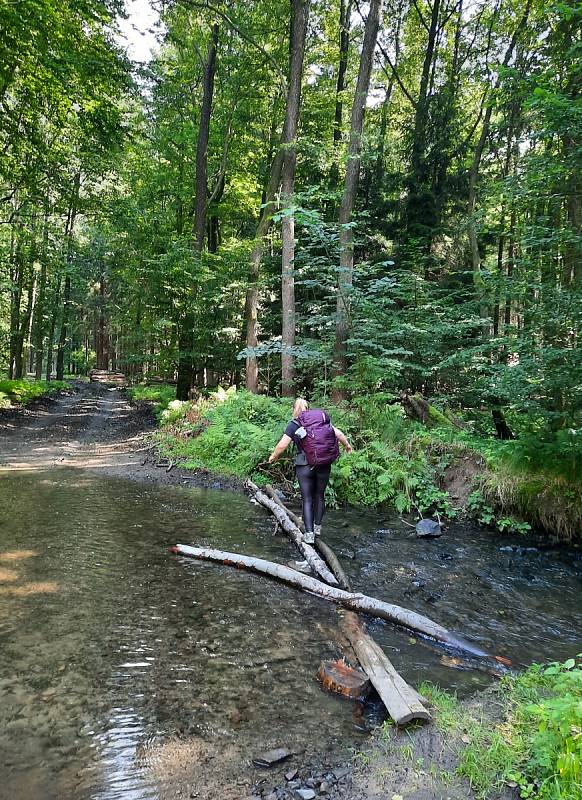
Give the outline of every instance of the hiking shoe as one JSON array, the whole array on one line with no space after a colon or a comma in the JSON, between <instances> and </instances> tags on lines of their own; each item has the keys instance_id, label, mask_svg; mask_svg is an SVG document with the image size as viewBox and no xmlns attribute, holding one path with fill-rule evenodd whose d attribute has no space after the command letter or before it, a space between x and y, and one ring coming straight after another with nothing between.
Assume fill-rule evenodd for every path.
<instances>
[{"instance_id":1,"label":"hiking shoe","mask_svg":"<svg viewBox=\"0 0 582 800\"><path fill-rule=\"evenodd\" d=\"M309 544L314 544L315 540L315 536L313 531L306 531L303 537L303 539L304 543Z\"/></svg>"},{"instance_id":2,"label":"hiking shoe","mask_svg":"<svg viewBox=\"0 0 582 800\"><path fill-rule=\"evenodd\" d=\"M320 525L315 524L314 527L314 534L316 537L321 535L322 526Z\"/></svg>"}]
</instances>

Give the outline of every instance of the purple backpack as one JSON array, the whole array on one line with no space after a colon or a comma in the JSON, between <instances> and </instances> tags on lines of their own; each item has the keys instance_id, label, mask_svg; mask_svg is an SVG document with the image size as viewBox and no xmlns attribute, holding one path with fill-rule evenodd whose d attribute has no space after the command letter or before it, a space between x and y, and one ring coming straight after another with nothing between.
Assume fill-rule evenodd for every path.
<instances>
[{"instance_id":1,"label":"purple backpack","mask_svg":"<svg viewBox=\"0 0 582 800\"><path fill-rule=\"evenodd\" d=\"M329 416L326 412L320 409L311 409L301 413L298 418L298 422L305 428L307 434L301 441L301 448L305 454L310 466L318 466L331 464L338 458L340 454L338 441Z\"/></svg>"}]
</instances>

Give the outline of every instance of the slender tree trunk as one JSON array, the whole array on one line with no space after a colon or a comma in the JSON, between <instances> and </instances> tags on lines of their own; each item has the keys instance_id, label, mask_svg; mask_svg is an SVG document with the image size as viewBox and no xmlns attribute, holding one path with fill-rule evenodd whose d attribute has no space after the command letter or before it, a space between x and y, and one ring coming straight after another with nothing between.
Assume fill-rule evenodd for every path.
<instances>
[{"instance_id":1,"label":"slender tree trunk","mask_svg":"<svg viewBox=\"0 0 582 800\"><path fill-rule=\"evenodd\" d=\"M282 396L292 396L294 389L294 359L292 350L295 343L295 299L294 276L295 242L294 211L292 211L296 162L296 140L301 98L301 85L310 0L291 0L290 49L288 87L285 120L282 138L283 156L281 201L285 211L282 220L282 390Z\"/></svg>"},{"instance_id":2,"label":"slender tree trunk","mask_svg":"<svg viewBox=\"0 0 582 800\"><path fill-rule=\"evenodd\" d=\"M579 170L574 169L568 179L566 189L566 209L568 222L572 236L565 244L564 251L564 285L582 286L582 249L581 245L582 225L582 182ZM568 134L562 138L565 158L570 160L577 143L572 135Z\"/></svg>"},{"instance_id":3,"label":"slender tree trunk","mask_svg":"<svg viewBox=\"0 0 582 800\"><path fill-rule=\"evenodd\" d=\"M373 58L377 40L383 0L371 0L365 30L356 88L352 109L349 146L344 189L339 215L340 233L340 267L338 279L338 292L336 314L336 330L334 360L334 376L338 377L345 374L347 365L347 348L346 343L349 331L350 295L353 283L354 249L351 222L358 186L361 160L362 134L366 102L369 89ZM344 394L343 390L335 389L334 396L337 401L343 399Z\"/></svg>"},{"instance_id":4,"label":"slender tree trunk","mask_svg":"<svg viewBox=\"0 0 582 800\"><path fill-rule=\"evenodd\" d=\"M22 292L23 273L22 254L22 245L20 233L20 224L12 225L11 240L10 277L11 288L10 291L10 344L9 367L9 378L14 379L15 363L15 358L17 343L20 327L20 308Z\"/></svg>"},{"instance_id":5,"label":"slender tree trunk","mask_svg":"<svg viewBox=\"0 0 582 800\"><path fill-rule=\"evenodd\" d=\"M245 307L246 335L246 348L253 351L258 345L258 313L260 269L265 246L265 237L269 229L276 206L275 200L280 182L283 160L283 150L280 148L270 163L269 181L267 187L263 192L261 213L255 234L255 243L250 257ZM256 393L258 389L258 363L256 355L253 353L246 356L246 369L245 380L247 390Z\"/></svg>"},{"instance_id":6,"label":"slender tree trunk","mask_svg":"<svg viewBox=\"0 0 582 800\"><path fill-rule=\"evenodd\" d=\"M199 253L203 251L206 231L207 183L207 164L209 133L213 98L219 27L215 22L212 30L207 59L204 67L203 88L203 94L197 143L196 162L196 190L194 224L195 230L196 249Z\"/></svg>"},{"instance_id":7,"label":"slender tree trunk","mask_svg":"<svg viewBox=\"0 0 582 800\"><path fill-rule=\"evenodd\" d=\"M56 326L59 309L61 286L61 278L60 274L57 278L53 302L53 307L51 316L51 320L47 342L46 380L50 381L52 376L53 356L53 349Z\"/></svg>"},{"instance_id":8,"label":"slender tree trunk","mask_svg":"<svg viewBox=\"0 0 582 800\"><path fill-rule=\"evenodd\" d=\"M29 331L34 301L35 287L35 275L33 267L34 259L34 254L33 252L29 269L29 282L27 294L27 301L24 313L21 320L17 337L14 358L14 379L21 379L25 376L26 358L24 351L24 346L25 340Z\"/></svg>"},{"instance_id":9,"label":"slender tree trunk","mask_svg":"<svg viewBox=\"0 0 582 800\"><path fill-rule=\"evenodd\" d=\"M45 317L47 266L48 251L49 215L49 199L47 195L45 203L43 238L41 257L41 266L39 278L38 296L36 307L34 326L34 332L35 380L39 381L42 377L43 351L43 343L45 327Z\"/></svg>"},{"instance_id":10,"label":"slender tree trunk","mask_svg":"<svg viewBox=\"0 0 582 800\"><path fill-rule=\"evenodd\" d=\"M97 337L96 362L97 369L109 370L109 356L107 344L106 300L106 281L102 266L99 284L99 311Z\"/></svg>"},{"instance_id":11,"label":"slender tree trunk","mask_svg":"<svg viewBox=\"0 0 582 800\"><path fill-rule=\"evenodd\" d=\"M73 240L74 228L77 212L81 177L80 172L77 172L74 179L74 185L66 228L66 269L63 299L63 306L61 326L57 348L56 377L57 380L63 380L64 376L65 354L65 350L67 339L71 297L71 273L73 254Z\"/></svg>"},{"instance_id":12,"label":"slender tree trunk","mask_svg":"<svg viewBox=\"0 0 582 800\"><path fill-rule=\"evenodd\" d=\"M480 301L480 314L483 320L483 333L486 339L489 335L489 313L481 267L481 256L478 243L476 222L475 218L476 206L477 185L482 157L489 136L492 113L495 105L495 96L500 84L500 79L498 78L493 89L493 96L486 108L479 138L476 145L469 174L468 212L468 235L471 254L473 278L473 283ZM508 66L520 36L527 24L532 0L527 0L526 5L520 20L513 34L504 57L503 64L504 69Z\"/></svg>"},{"instance_id":13,"label":"slender tree trunk","mask_svg":"<svg viewBox=\"0 0 582 800\"><path fill-rule=\"evenodd\" d=\"M340 27L339 50L339 59L337 75L335 107L333 131L333 159L330 174L330 187L335 190L339 181L339 154L342 137L343 96L347 83L346 76L348 64L350 33L350 24L352 0L340 0Z\"/></svg>"},{"instance_id":14,"label":"slender tree trunk","mask_svg":"<svg viewBox=\"0 0 582 800\"><path fill-rule=\"evenodd\" d=\"M439 19L442 0L433 0L426 48L422 68L418 98L416 103L411 152L411 160L408 187L408 197L406 207L407 231L409 236L426 239L423 234L434 215L434 210L429 208L428 178L426 160L427 128L428 130L430 99L429 84L435 56L436 45L439 32ZM425 248L430 251L430 240L424 242Z\"/></svg>"},{"instance_id":15,"label":"slender tree trunk","mask_svg":"<svg viewBox=\"0 0 582 800\"><path fill-rule=\"evenodd\" d=\"M203 252L206 235L207 183L207 166L208 146L216 67L219 26L215 23L212 30L207 59L204 66L203 87L203 94L197 143L196 162L196 189L194 227L195 235L195 250L199 255ZM194 340L196 321L192 308L185 315L182 322L178 345L179 353L176 397L180 400L187 400L193 383L194 365ZM187 302L192 306L194 299L194 290L193 289Z\"/></svg>"}]
</instances>

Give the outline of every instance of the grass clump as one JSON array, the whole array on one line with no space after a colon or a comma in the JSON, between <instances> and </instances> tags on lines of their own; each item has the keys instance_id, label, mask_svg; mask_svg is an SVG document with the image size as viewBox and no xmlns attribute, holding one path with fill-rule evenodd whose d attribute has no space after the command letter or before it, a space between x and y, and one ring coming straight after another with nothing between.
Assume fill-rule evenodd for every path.
<instances>
[{"instance_id":1,"label":"grass clump","mask_svg":"<svg viewBox=\"0 0 582 800\"><path fill-rule=\"evenodd\" d=\"M535 664L519 676L504 678L497 690L503 711L500 721L493 722L480 705L464 706L452 695L430 684L423 684L419 690L437 708L436 725L458 751L458 774L468 779L479 800L491 799L506 784L516 787L523 800L580 800L582 794L582 655L562 663L554 663L544 667Z\"/></svg>"},{"instance_id":2,"label":"grass clump","mask_svg":"<svg viewBox=\"0 0 582 800\"><path fill-rule=\"evenodd\" d=\"M148 402L152 404L156 415L159 419L162 414L168 407L175 398L176 392L175 386L168 384L157 384L153 385L143 384L138 384L127 389L128 397L135 402Z\"/></svg>"},{"instance_id":3,"label":"grass clump","mask_svg":"<svg viewBox=\"0 0 582 800\"><path fill-rule=\"evenodd\" d=\"M30 381L22 379L16 380L4 379L0 381L0 408L7 408L12 406L25 405L34 399L43 396L49 396L70 387L66 381L46 381L42 380L36 381Z\"/></svg>"}]
</instances>

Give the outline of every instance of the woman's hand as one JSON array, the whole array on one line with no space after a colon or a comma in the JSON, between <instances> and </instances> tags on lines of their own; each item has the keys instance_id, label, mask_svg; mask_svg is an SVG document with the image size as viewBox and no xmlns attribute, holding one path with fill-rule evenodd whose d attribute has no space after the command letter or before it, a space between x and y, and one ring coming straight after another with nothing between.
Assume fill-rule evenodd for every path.
<instances>
[{"instance_id":1,"label":"woman's hand","mask_svg":"<svg viewBox=\"0 0 582 800\"><path fill-rule=\"evenodd\" d=\"M278 459L286 449L291 442L292 441L290 437L284 434L269 457L268 462L269 464L273 463L278 460Z\"/></svg>"},{"instance_id":2,"label":"woman's hand","mask_svg":"<svg viewBox=\"0 0 582 800\"><path fill-rule=\"evenodd\" d=\"M352 453L353 449L344 433L339 429L334 427L335 434L338 440L342 445L346 453Z\"/></svg>"}]
</instances>

